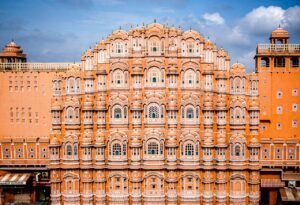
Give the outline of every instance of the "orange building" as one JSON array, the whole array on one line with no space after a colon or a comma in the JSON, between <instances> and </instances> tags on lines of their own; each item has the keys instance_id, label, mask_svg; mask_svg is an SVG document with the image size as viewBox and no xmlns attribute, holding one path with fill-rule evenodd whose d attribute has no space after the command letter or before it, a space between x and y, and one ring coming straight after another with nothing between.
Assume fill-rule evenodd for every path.
<instances>
[{"instance_id":1,"label":"orange building","mask_svg":"<svg viewBox=\"0 0 300 205\"><path fill-rule=\"evenodd\" d=\"M0 204L12 202L26 202L31 203L37 201L49 201L50 197L49 173L47 166L49 163L49 136L51 125L51 113L52 79L57 72L64 70L68 67L68 63L26 63L26 57L21 48L14 42L9 42L0 54L0 97L1 101L0 106L0 172L1 176L0 183L1 197Z\"/></svg>"},{"instance_id":2,"label":"orange building","mask_svg":"<svg viewBox=\"0 0 300 205\"><path fill-rule=\"evenodd\" d=\"M289 185L299 187L300 175L299 171L300 149L299 145L300 133L300 114L299 110L300 100L300 67L299 63L300 53L300 44L289 44L289 35L287 31L279 27L271 33L270 40L270 44L258 44L255 58L256 60L256 71L258 72L259 80L260 121L261 162L262 168L261 176L262 180L262 198L274 205L279 197L279 188ZM282 189L283 196L286 190ZM286 191L289 192L293 195L290 189Z\"/></svg>"}]
</instances>

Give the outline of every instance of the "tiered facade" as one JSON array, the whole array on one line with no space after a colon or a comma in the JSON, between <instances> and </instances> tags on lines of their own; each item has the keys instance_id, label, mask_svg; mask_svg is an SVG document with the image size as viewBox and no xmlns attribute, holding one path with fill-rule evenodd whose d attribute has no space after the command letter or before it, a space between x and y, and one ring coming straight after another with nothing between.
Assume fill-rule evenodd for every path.
<instances>
[{"instance_id":1,"label":"tiered facade","mask_svg":"<svg viewBox=\"0 0 300 205\"><path fill-rule=\"evenodd\" d=\"M225 50L216 46L209 40L205 40L199 33L192 30L184 31L154 23L144 27L131 28L128 32L119 29L82 56L82 67L74 65L66 72L58 75L53 79L53 95L51 111L52 117L52 128L50 138L51 200L52 204L198 204L258 204L260 197L260 178L258 129L259 121L258 88L258 78L256 74L247 74L243 65L236 63L230 69L230 58Z\"/></svg>"}]
</instances>

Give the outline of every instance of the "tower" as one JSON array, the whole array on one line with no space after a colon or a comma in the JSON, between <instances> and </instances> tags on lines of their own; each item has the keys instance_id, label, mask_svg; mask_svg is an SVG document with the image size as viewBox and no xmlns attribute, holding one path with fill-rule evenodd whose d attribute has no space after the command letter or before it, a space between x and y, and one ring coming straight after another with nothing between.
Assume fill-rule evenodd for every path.
<instances>
[{"instance_id":1,"label":"tower","mask_svg":"<svg viewBox=\"0 0 300 205\"><path fill-rule=\"evenodd\" d=\"M298 108L300 101L299 95L300 83L300 69L299 65L300 49L300 44L289 44L289 32L279 27L270 34L270 44L258 44L255 57L256 63L256 68L259 78L259 92L260 112L261 160L262 168L267 171L261 172L262 184L262 199L269 198L271 204L275 203L279 188L287 185L288 181L294 181L294 177L288 177L290 172L294 172L299 160L299 147L298 145L300 137L300 132L299 123L300 117ZM285 169L281 168L286 165ZM264 190L265 188L272 191Z\"/></svg>"}]
</instances>

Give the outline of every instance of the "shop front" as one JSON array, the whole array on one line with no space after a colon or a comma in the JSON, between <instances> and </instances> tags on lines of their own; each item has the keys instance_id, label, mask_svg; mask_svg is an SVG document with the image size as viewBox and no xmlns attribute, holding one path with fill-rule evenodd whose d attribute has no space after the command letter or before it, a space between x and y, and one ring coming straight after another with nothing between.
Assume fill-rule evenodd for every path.
<instances>
[{"instance_id":1,"label":"shop front","mask_svg":"<svg viewBox=\"0 0 300 205\"><path fill-rule=\"evenodd\" d=\"M48 172L44 172L24 173L20 172L16 173L8 172L0 176L0 205L21 204L50 204L50 188L49 183Z\"/></svg>"}]
</instances>

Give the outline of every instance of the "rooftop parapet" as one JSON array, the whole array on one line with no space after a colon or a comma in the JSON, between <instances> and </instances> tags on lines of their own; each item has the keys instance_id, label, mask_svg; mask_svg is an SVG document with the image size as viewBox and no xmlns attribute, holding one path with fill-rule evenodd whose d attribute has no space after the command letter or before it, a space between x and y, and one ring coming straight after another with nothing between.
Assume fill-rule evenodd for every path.
<instances>
[{"instance_id":1,"label":"rooftop parapet","mask_svg":"<svg viewBox=\"0 0 300 205\"><path fill-rule=\"evenodd\" d=\"M33 62L29 63L0 63L0 71L62 71L67 70L69 66L70 66L75 63L73 62L69 62L53 63L44 63L36 62ZM75 62L79 67L82 64L79 62Z\"/></svg>"},{"instance_id":2,"label":"rooftop parapet","mask_svg":"<svg viewBox=\"0 0 300 205\"><path fill-rule=\"evenodd\" d=\"M284 53L288 52L289 53L300 52L300 44L258 44L257 47L257 54L272 53Z\"/></svg>"}]
</instances>

